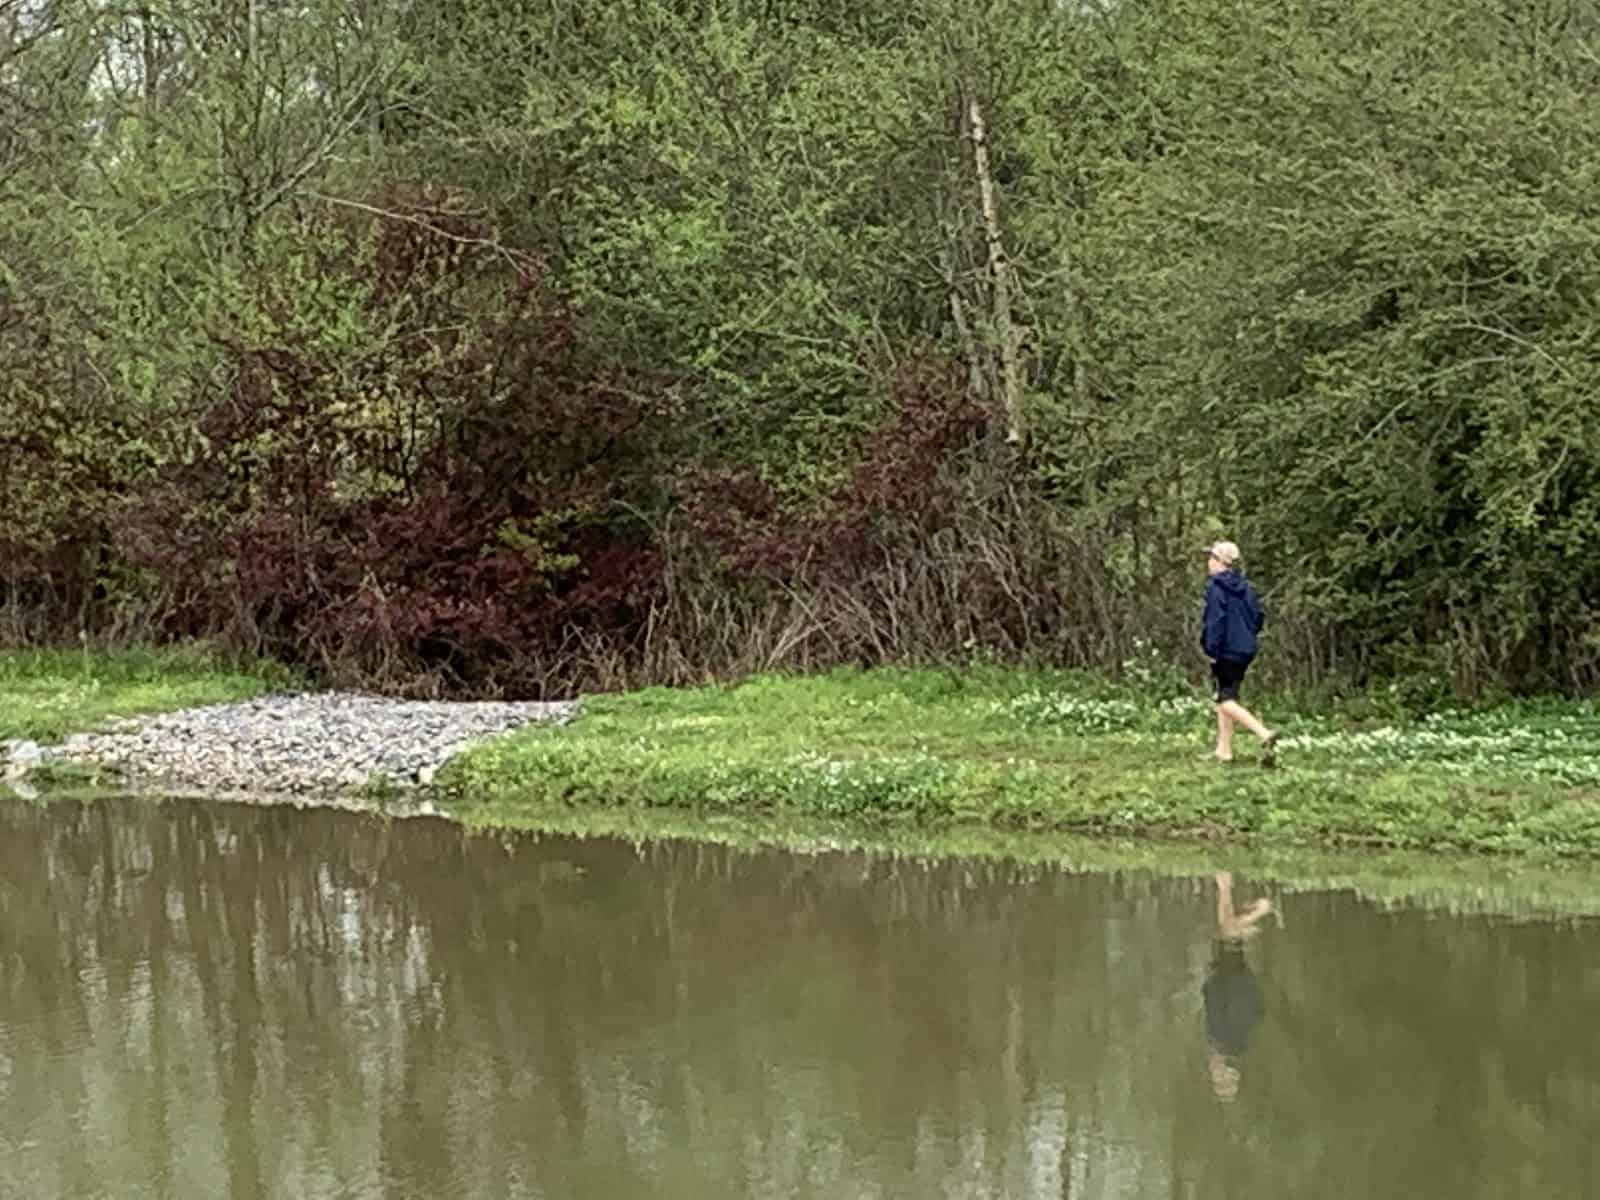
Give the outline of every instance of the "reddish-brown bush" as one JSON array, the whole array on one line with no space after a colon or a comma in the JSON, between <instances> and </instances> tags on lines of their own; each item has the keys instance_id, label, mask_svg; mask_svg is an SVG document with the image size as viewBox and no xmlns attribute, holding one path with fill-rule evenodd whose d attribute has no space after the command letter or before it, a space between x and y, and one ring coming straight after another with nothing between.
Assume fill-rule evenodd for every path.
<instances>
[{"instance_id":1,"label":"reddish-brown bush","mask_svg":"<svg viewBox=\"0 0 1600 1200\"><path fill-rule=\"evenodd\" d=\"M230 386L199 401L196 422L207 452L169 470L121 512L114 531L122 554L163 581L162 619L169 632L221 634L279 656L354 678L459 689L535 692L563 683L562 648L575 633L618 635L637 622L656 588L660 567L647 539L617 506L641 462L636 444L663 410L647 381L616 376L579 352L572 315L544 282L538 263L502 251L489 228L444 199L388 197L370 228L330 223L318 239L336 291L361 297L360 325L373 340L330 347L296 311L296 297L263 289L267 333L217 332Z\"/></svg>"},{"instance_id":2,"label":"reddish-brown bush","mask_svg":"<svg viewBox=\"0 0 1600 1200\"><path fill-rule=\"evenodd\" d=\"M857 447L857 465L823 494L785 501L750 471L726 467L720 446L686 446L664 382L624 371L581 339L579 323L537 260L507 250L461 195L413 192L302 215L291 265L263 266L253 294L209 331L210 356L179 389L183 410L141 413L57 384L72 373L58 357L40 359L8 385L37 408L0 427L0 488L14 512L33 493L53 498L1 532L4 583L31 586L30 612L53 599L58 630L106 624L136 600L150 629L173 636L207 636L309 667L339 680L401 689L536 695L588 686L689 679L781 663L812 665L1029 645L1057 610L1048 544L1021 551L1030 534L993 463L988 414L971 398L958 365L932 352L907 355L891 382L884 419ZM113 448L140 445L138 462Z\"/></svg>"}]
</instances>

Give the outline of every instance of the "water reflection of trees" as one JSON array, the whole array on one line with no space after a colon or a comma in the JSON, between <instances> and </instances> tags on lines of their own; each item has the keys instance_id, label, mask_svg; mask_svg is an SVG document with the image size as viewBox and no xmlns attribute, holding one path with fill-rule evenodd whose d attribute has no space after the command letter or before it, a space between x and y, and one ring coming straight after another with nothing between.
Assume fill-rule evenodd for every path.
<instances>
[{"instance_id":1,"label":"water reflection of trees","mask_svg":"<svg viewBox=\"0 0 1600 1200\"><path fill-rule=\"evenodd\" d=\"M1222 1112L1207 1087L1199 998L1212 916L1207 882L1064 874L1041 866L918 862L860 855L746 854L702 845L473 838L441 822L391 822L331 813L178 804L1 809L0 1130L20 1194L206 1195L417 1195L1238 1196L1401 1195L1400 1182L1448 1180L1452 1196L1501 1195L1515 1160L1519 1190L1576 1195L1599 1162L1577 1132L1600 1101L1596 1052L1577 1038L1600 990L1578 953L1587 931L1383 914L1340 893L1292 897L1289 927L1253 947L1270 1014L1252 1043L1239 1102Z\"/></svg>"}]
</instances>

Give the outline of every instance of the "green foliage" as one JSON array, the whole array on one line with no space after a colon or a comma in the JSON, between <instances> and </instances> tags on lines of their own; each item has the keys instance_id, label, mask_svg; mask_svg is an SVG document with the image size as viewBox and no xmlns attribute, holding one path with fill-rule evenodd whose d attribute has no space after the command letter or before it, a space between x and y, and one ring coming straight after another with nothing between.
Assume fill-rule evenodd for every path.
<instances>
[{"instance_id":1,"label":"green foliage","mask_svg":"<svg viewBox=\"0 0 1600 1200\"><path fill-rule=\"evenodd\" d=\"M1573 422L1591 390L1590 317L1577 295L1593 291L1598 226L1584 204L1599 129L1582 98L1600 71L1585 31L1527 12L1523 31L1532 47L1509 53L1499 6L1418 3L1295 9L1157 5L1149 14L1186 53L1155 60L1148 84L1166 143L1183 148L1119 167L1115 203L1086 286L1107 298L1096 319L1123 395L1171 431L1155 476L1174 488L1199 465L1199 490L1259 552L1254 564L1283 580L1282 606L1312 617L1388 667L1403 666L1414 640L1445 650L1443 671L1466 691L1497 677L1515 686L1580 683L1588 669L1595 562L1581 550L1593 525L1595 442ZM1156 428L1137 417L1120 435L1147 440ZM1137 298L1144 312L1113 301L1111 290Z\"/></svg>"},{"instance_id":2,"label":"green foliage","mask_svg":"<svg viewBox=\"0 0 1600 1200\"><path fill-rule=\"evenodd\" d=\"M1335 715L1300 714L1287 720L1282 769L1224 768L1199 761L1210 732L1210 708L1201 697L1148 699L1057 673L886 671L759 677L739 685L674 692L661 689L590 699L579 721L561 729L536 729L471 750L448 768L443 780L468 823L535 827L554 808L671 808L709 816L762 814L778 821L843 819L906 830L982 827L1052 832L1219 837L1271 844L1373 846L1578 854L1600 852L1600 823L1593 815L1600 790L1600 719L1586 706L1449 713L1408 725L1348 727Z\"/></svg>"},{"instance_id":3,"label":"green foliage","mask_svg":"<svg viewBox=\"0 0 1600 1200\"><path fill-rule=\"evenodd\" d=\"M109 718L245 699L291 682L284 670L263 664L242 664L201 644L158 649L0 650L0 737L55 741L71 732L89 729Z\"/></svg>"},{"instance_id":4,"label":"green foliage","mask_svg":"<svg viewBox=\"0 0 1600 1200\"><path fill-rule=\"evenodd\" d=\"M1402 678L1415 706L1447 696L1586 690L1600 680L1600 444L1591 419L1600 225L1592 204L1600 169L1600 33L1593 4L1168 0L1110 6L920 0L871 10L834 3L446 3L382 11L343 0L225 14L182 0L110 21L98 7L65 0L35 7L50 36L1 39L0 184L0 532L15 603L71 629L92 616L110 626L139 604L167 619L180 607L172 581L127 570L107 522L209 452L203 414L237 382L239 350L314 349L321 395L337 398L347 487L376 492L404 487L390 463L415 460L449 438L451 399L372 382L429 376L377 368L410 356L416 329L354 282L373 264L329 245L328 211L393 225L421 219L394 195L447 194L475 207L472 246L500 261L541 262L554 293L567 298L598 377L648 381L674 408L628 517L594 539L673 527L688 478L737 469L797 509L832 495L869 453L905 362L952 358L991 413L1000 318L965 105L985 114L1002 247L1013 271L1026 378L1024 451L973 456L964 509L937 533L969 545L973 527L998 527L1014 579L1076 597L1066 631L1033 620L1001 649L1010 657L1115 670L1137 635L1174 649L1193 597L1189 566L1197 539L1225 530L1242 542L1274 608L1272 659L1286 681ZM907 602L875 637L874 662L961 647L967 626ZM428 329L435 346L498 317L504 294L484 285ZM723 611L735 589L715 574L673 593L673 605ZM909 566L959 579L933 534ZM630 471L600 444L591 464L597 490ZM848 585L850 605L871 608L878 581L865 565ZM680 678L733 669L709 658L642 674ZM807 639L785 639L763 660L812 664Z\"/></svg>"}]
</instances>

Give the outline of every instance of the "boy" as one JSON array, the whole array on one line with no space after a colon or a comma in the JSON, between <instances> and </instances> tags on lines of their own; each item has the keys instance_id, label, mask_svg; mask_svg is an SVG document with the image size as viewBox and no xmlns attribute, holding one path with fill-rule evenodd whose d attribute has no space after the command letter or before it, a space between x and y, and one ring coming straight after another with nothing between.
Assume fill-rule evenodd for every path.
<instances>
[{"instance_id":1,"label":"boy","mask_svg":"<svg viewBox=\"0 0 1600 1200\"><path fill-rule=\"evenodd\" d=\"M1257 639L1266 617L1254 588L1237 568L1241 552L1235 543L1223 540L1207 547L1208 579L1201 633L1201 646L1211 665L1216 687L1217 739L1213 757L1220 763L1233 761L1233 725L1242 724L1264 742L1266 764L1273 763L1279 735L1265 726L1239 702L1239 687L1257 651Z\"/></svg>"},{"instance_id":2,"label":"boy","mask_svg":"<svg viewBox=\"0 0 1600 1200\"><path fill-rule=\"evenodd\" d=\"M1226 1102L1235 1099L1239 1090L1240 1063L1253 1030L1264 1012L1263 994L1246 958L1243 944L1257 933L1260 921L1273 910L1270 901L1258 898L1241 913L1234 907L1231 872L1216 873L1217 898L1216 909L1217 930L1211 966L1202 989L1208 1044L1208 1071L1216 1097Z\"/></svg>"}]
</instances>

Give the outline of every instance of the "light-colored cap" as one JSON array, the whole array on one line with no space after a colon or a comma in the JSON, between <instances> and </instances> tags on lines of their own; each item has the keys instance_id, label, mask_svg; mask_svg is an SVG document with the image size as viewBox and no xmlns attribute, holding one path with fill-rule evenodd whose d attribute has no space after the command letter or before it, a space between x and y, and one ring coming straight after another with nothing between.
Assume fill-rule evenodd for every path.
<instances>
[{"instance_id":1,"label":"light-colored cap","mask_svg":"<svg viewBox=\"0 0 1600 1200\"><path fill-rule=\"evenodd\" d=\"M1222 540L1213 543L1207 549L1208 555L1227 565L1232 565L1240 559L1241 553L1237 544L1231 541Z\"/></svg>"}]
</instances>

